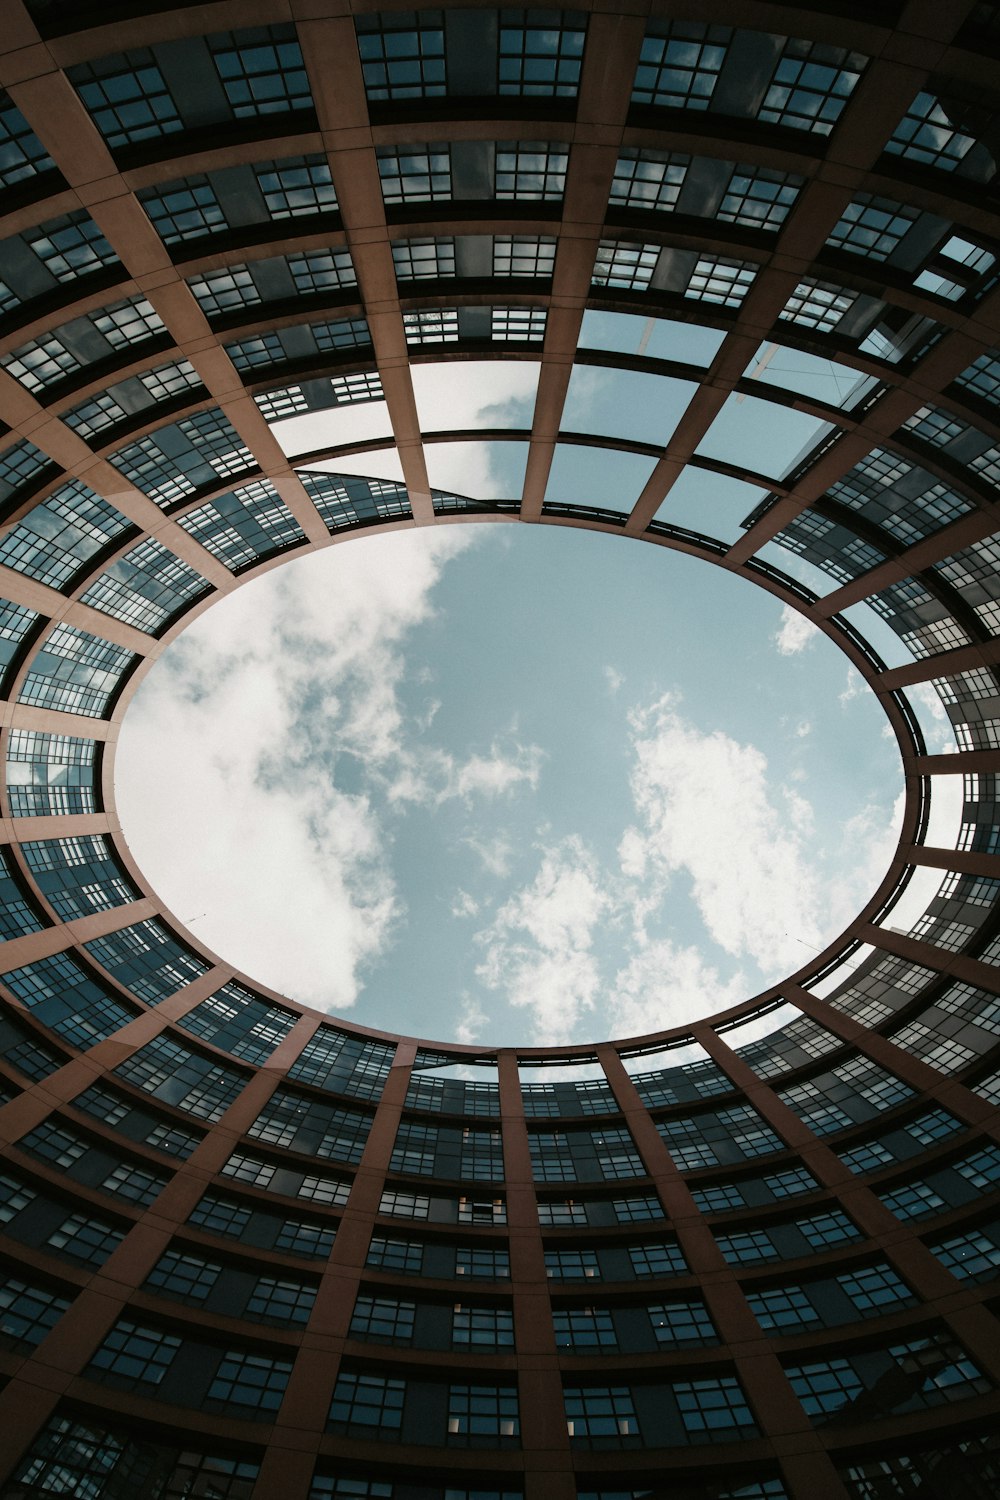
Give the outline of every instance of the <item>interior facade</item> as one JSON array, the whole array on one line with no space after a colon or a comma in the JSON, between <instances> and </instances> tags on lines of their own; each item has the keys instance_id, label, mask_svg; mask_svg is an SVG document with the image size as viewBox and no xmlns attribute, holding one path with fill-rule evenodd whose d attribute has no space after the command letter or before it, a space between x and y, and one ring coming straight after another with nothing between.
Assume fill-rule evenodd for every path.
<instances>
[{"instance_id":1,"label":"interior facade","mask_svg":"<svg viewBox=\"0 0 1000 1500\"><path fill-rule=\"evenodd\" d=\"M907 0L801 6L765 0L380 10L324 0L218 0L180 5L4 0L0 85L0 761L0 1136L0 1498L339 1500L993 1500L999 1491L1000 861L1000 5ZM907 792L902 838L882 885L839 940L779 986L688 1028L562 1050L469 1048L374 1031L296 1006L207 951L165 908L129 855L114 808L114 755L119 726L142 676L193 617L261 571L363 532L463 522L576 526L683 552L768 590L834 639L880 700L898 742ZM422 430L413 377L423 363L532 360L539 377L531 429ZM573 371L594 368L684 396L682 414L644 441L566 423ZM518 446L525 473L517 494L461 496L432 484L437 445L481 440ZM817 438L780 472L762 473L719 439L735 403L814 421ZM954 754L928 754L906 690L932 684L956 732ZM933 788L961 775L965 798L955 848L926 842ZM911 931L893 926L893 906L918 867L941 872L937 894ZM297 453L283 422L326 412L339 442ZM556 481L566 453L593 457L594 489L570 493ZM906 648L890 668L865 638L864 605ZM403 479L365 477L363 457L396 450ZM823 371L827 395L784 372ZM708 484L732 502L693 504Z\"/></svg>"}]
</instances>

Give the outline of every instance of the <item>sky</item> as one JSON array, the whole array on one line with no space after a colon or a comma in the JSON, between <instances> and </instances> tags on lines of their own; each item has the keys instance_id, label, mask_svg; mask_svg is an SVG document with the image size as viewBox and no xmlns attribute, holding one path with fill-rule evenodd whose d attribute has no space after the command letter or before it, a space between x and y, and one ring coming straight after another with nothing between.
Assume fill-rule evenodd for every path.
<instances>
[{"instance_id":1,"label":"sky","mask_svg":"<svg viewBox=\"0 0 1000 1500\"><path fill-rule=\"evenodd\" d=\"M116 795L126 841L156 891L199 939L247 975L303 1003L372 1026L469 1044L563 1045L682 1024L748 997L803 964L853 918L885 873L898 833L902 785L898 753L881 709L837 648L793 611L717 567L635 540L560 527L492 522L355 537L254 579L194 622L149 673L124 720L116 764ZM513 362L483 367L415 366L415 386L423 427L529 426L537 366ZM691 390L681 382L575 366L563 430L625 431L646 441L674 425ZM751 467L786 467L818 425L750 398L725 407L704 448L738 444ZM432 485L486 498L519 491L523 443L429 444ZM558 444L550 495L618 506L641 487L652 461ZM764 490L689 469L663 509L682 524L731 536ZM382 402L275 426L289 453L389 432ZM647 320L600 314L590 341L641 338ZM917 705L935 750L952 740L938 700L929 691ZM390 447L352 459L351 471L397 478L399 464ZM795 355L797 380L851 383ZM712 357L703 330L687 331L684 357ZM892 920L906 926L934 891L924 886ZM653 328L647 351L670 353L670 326ZM782 351L773 351L760 378L783 379ZM937 822L954 826L956 808L938 804Z\"/></svg>"}]
</instances>

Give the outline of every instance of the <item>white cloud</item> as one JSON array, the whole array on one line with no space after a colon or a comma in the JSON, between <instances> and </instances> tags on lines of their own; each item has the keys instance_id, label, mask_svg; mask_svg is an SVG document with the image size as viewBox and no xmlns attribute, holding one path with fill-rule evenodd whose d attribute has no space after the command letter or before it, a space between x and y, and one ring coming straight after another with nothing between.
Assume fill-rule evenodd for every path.
<instances>
[{"instance_id":1,"label":"white cloud","mask_svg":"<svg viewBox=\"0 0 1000 1500\"><path fill-rule=\"evenodd\" d=\"M640 820L622 839L619 852L624 875L644 882L646 890L664 890L678 874L688 877L692 897L711 938L735 958L756 963L765 982L797 966L852 916L877 883L866 860L858 861L860 824L845 831L842 847L816 851L812 834L815 813L810 803L791 787L772 787L765 757L757 749L720 732L703 732L683 717L676 698L668 695L631 717L636 758L631 789ZM884 845L888 835L869 825L865 836ZM889 861L878 854L880 877ZM877 822L875 813L867 813L868 825Z\"/></svg>"},{"instance_id":2,"label":"white cloud","mask_svg":"<svg viewBox=\"0 0 1000 1500\"><path fill-rule=\"evenodd\" d=\"M742 972L724 980L696 948L679 946L668 939L647 942L639 948L616 976L608 1004L608 1020L614 1036L635 1036L676 1024L683 1024L695 1016L705 1015L738 1003L753 991Z\"/></svg>"},{"instance_id":3,"label":"white cloud","mask_svg":"<svg viewBox=\"0 0 1000 1500\"><path fill-rule=\"evenodd\" d=\"M480 904L471 894L459 888L451 904L450 909L452 916L458 919L468 918L478 916L480 909Z\"/></svg>"},{"instance_id":4,"label":"white cloud","mask_svg":"<svg viewBox=\"0 0 1000 1500\"><path fill-rule=\"evenodd\" d=\"M789 606L783 606L778 630L773 638L779 652L783 657L800 653L813 644L819 634L816 628L803 614Z\"/></svg>"},{"instance_id":5,"label":"white cloud","mask_svg":"<svg viewBox=\"0 0 1000 1500\"><path fill-rule=\"evenodd\" d=\"M385 949L404 910L391 869L388 830L366 784L345 791L336 785L337 763L354 756L375 773L397 765L405 728L397 691L404 669L402 644L408 631L431 613L431 593L448 559L475 542L475 533L451 530L361 541L300 561L232 595L195 623L144 684L124 723L118 756L116 796L125 833L138 860L180 918L207 911L196 927L203 940L261 980L322 1008L344 1010L355 1003L366 967Z\"/></svg>"},{"instance_id":6,"label":"white cloud","mask_svg":"<svg viewBox=\"0 0 1000 1500\"><path fill-rule=\"evenodd\" d=\"M613 697L617 695L624 683L625 679L623 674L611 665L605 665L603 670L608 692Z\"/></svg>"},{"instance_id":7,"label":"white cloud","mask_svg":"<svg viewBox=\"0 0 1000 1500\"><path fill-rule=\"evenodd\" d=\"M599 987L599 965L593 949L597 925L608 908L609 898L601 887L596 862L578 838L573 837L554 847L543 849L539 871L532 883L515 894L500 909L489 927L476 936L485 953L475 972L489 990L502 990L510 1006L530 1012L534 1041L540 1045L556 1043L572 1035L585 1013L594 1011Z\"/></svg>"},{"instance_id":8,"label":"white cloud","mask_svg":"<svg viewBox=\"0 0 1000 1500\"><path fill-rule=\"evenodd\" d=\"M483 1041L485 1027L489 1024L490 1018L477 998L465 995L462 1000L459 1011L459 1018L455 1028L455 1041L461 1045L475 1045Z\"/></svg>"}]
</instances>

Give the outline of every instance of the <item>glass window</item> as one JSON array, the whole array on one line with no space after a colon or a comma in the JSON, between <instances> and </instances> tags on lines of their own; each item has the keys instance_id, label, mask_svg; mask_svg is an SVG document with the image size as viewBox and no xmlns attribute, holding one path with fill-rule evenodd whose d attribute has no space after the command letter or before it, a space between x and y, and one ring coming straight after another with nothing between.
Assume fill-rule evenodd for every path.
<instances>
[{"instance_id":1,"label":"glass window","mask_svg":"<svg viewBox=\"0 0 1000 1500\"><path fill-rule=\"evenodd\" d=\"M388 205L401 203L437 201L450 199L452 194L450 147L448 142L402 147L381 147L376 149L376 155L384 202Z\"/></svg>"},{"instance_id":2,"label":"glass window","mask_svg":"<svg viewBox=\"0 0 1000 1500\"><path fill-rule=\"evenodd\" d=\"M564 1309L554 1308L552 1314L556 1345L577 1352L584 1352L605 1348L616 1349L618 1341L610 1310L590 1307Z\"/></svg>"},{"instance_id":3,"label":"glass window","mask_svg":"<svg viewBox=\"0 0 1000 1500\"><path fill-rule=\"evenodd\" d=\"M18 1346L34 1347L40 1344L68 1308L71 1300L42 1287L28 1283L15 1276L7 1275L0 1285L0 1341Z\"/></svg>"},{"instance_id":4,"label":"glass window","mask_svg":"<svg viewBox=\"0 0 1000 1500\"><path fill-rule=\"evenodd\" d=\"M567 12L560 18L562 24L553 25L553 12L529 9L505 8L501 11L499 57L499 94L556 97L574 97L578 90L586 32L584 19L579 13Z\"/></svg>"},{"instance_id":5,"label":"glass window","mask_svg":"<svg viewBox=\"0 0 1000 1500\"><path fill-rule=\"evenodd\" d=\"M654 210L675 208L691 161L690 156L676 152L665 152L644 148L624 147L617 162L610 193L610 202L629 207Z\"/></svg>"},{"instance_id":6,"label":"glass window","mask_svg":"<svg viewBox=\"0 0 1000 1500\"><path fill-rule=\"evenodd\" d=\"M280 1407L292 1367L292 1361L266 1357L239 1350L229 1350L224 1355L209 1386L206 1400L243 1409L247 1413L273 1414Z\"/></svg>"},{"instance_id":7,"label":"glass window","mask_svg":"<svg viewBox=\"0 0 1000 1500\"><path fill-rule=\"evenodd\" d=\"M294 26L289 23L215 34L208 38L211 54L234 115L238 119L312 109L313 102Z\"/></svg>"},{"instance_id":8,"label":"glass window","mask_svg":"<svg viewBox=\"0 0 1000 1500\"><path fill-rule=\"evenodd\" d=\"M520 1433L517 1391L514 1386L503 1386L454 1384L449 1387L447 1429L449 1441L464 1440L468 1442L479 1437L488 1438L501 1443L506 1439L517 1439Z\"/></svg>"},{"instance_id":9,"label":"glass window","mask_svg":"<svg viewBox=\"0 0 1000 1500\"><path fill-rule=\"evenodd\" d=\"M565 144L540 141L505 141L496 143L494 189L495 197L501 201L513 199L520 201L543 200L559 200L564 196L569 147Z\"/></svg>"},{"instance_id":10,"label":"glass window","mask_svg":"<svg viewBox=\"0 0 1000 1500\"><path fill-rule=\"evenodd\" d=\"M105 57L94 63L76 65L67 70L67 74L111 150L170 134L182 129L182 122L175 102L149 48Z\"/></svg>"},{"instance_id":11,"label":"glass window","mask_svg":"<svg viewBox=\"0 0 1000 1500\"><path fill-rule=\"evenodd\" d=\"M931 167L953 172L976 144L975 137L967 133L958 122L962 118L963 110L949 111L948 105L931 93L920 91L897 126L886 148L888 152Z\"/></svg>"},{"instance_id":12,"label":"glass window","mask_svg":"<svg viewBox=\"0 0 1000 1500\"><path fill-rule=\"evenodd\" d=\"M130 523L122 514L75 478L61 486L6 532L0 540L0 563L54 588L62 588L111 542L129 529Z\"/></svg>"},{"instance_id":13,"label":"glass window","mask_svg":"<svg viewBox=\"0 0 1000 1500\"><path fill-rule=\"evenodd\" d=\"M511 1309L455 1303L452 1314L452 1342L454 1347L460 1348L497 1350L514 1347L513 1315Z\"/></svg>"},{"instance_id":14,"label":"glass window","mask_svg":"<svg viewBox=\"0 0 1000 1500\"><path fill-rule=\"evenodd\" d=\"M596 1252L592 1250L567 1250L546 1250L544 1256L547 1276L554 1280L577 1280L600 1279L601 1271Z\"/></svg>"},{"instance_id":15,"label":"glass window","mask_svg":"<svg viewBox=\"0 0 1000 1500\"><path fill-rule=\"evenodd\" d=\"M222 1264L204 1259L193 1253L187 1253L177 1250L168 1250L160 1259L148 1276L145 1286L174 1299L200 1304L209 1296L222 1272Z\"/></svg>"},{"instance_id":16,"label":"glass window","mask_svg":"<svg viewBox=\"0 0 1000 1500\"><path fill-rule=\"evenodd\" d=\"M254 164L253 168L270 217L276 220L308 216L338 210L337 199L327 159L320 154L310 154Z\"/></svg>"},{"instance_id":17,"label":"glass window","mask_svg":"<svg viewBox=\"0 0 1000 1500\"><path fill-rule=\"evenodd\" d=\"M290 1279L271 1276L262 1276L258 1280L246 1306L246 1315L264 1322L273 1322L283 1327L303 1326L308 1322L316 1297L316 1287Z\"/></svg>"},{"instance_id":18,"label":"glass window","mask_svg":"<svg viewBox=\"0 0 1000 1500\"><path fill-rule=\"evenodd\" d=\"M455 1275L475 1279L494 1280L509 1279L510 1275L509 1251L485 1246L466 1246L457 1248L455 1252Z\"/></svg>"},{"instance_id":19,"label":"glass window","mask_svg":"<svg viewBox=\"0 0 1000 1500\"><path fill-rule=\"evenodd\" d=\"M865 60L861 55L823 44L791 38L785 41L784 48L757 116L760 120L822 135L830 134L860 77Z\"/></svg>"},{"instance_id":20,"label":"glass window","mask_svg":"<svg viewBox=\"0 0 1000 1500\"><path fill-rule=\"evenodd\" d=\"M659 259L660 250L658 246L634 244L622 241L611 241L601 240L598 250L592 280L594 285L636 291L644 291L648 289Z\"/></svg>"},{"instance_id":21,"label":"glass window","mask_svg":"<svg viewBox=\"0 0 1000 1500\"><path fill-rule=\"evenodd\" d=\"M748 1289L746 1293L748 1304L763 1330L784 1333L822 1326L822 1320L801 1287L792 1286L764 1290L757 1292Z\"/></svg>"},{"instance_id":22,"label":"glass window","mask_svg":"<svg viewBox=\"0 0 1000 1500\"><path fill-rule=\"evenodd\" d=\"M782 172L767 168L739 165L735 169L716 215L720 220L750 227L776 231L786 219L804 184L804 179L796 174Z\"/></svg>"},{"instance_id":23,"label":"glass window","mask_svg":"<svg viewBox=\"0 0 1000 1500\"><path fill-rule=\"evenodd\" d=\"M365 86L369 101L412 99L442 95L445 91L445 54L442 16L440 11L372 14L356 17L355 24Z\"/></svg>"},{"instance_id":24,"label":"glass window","mask_svg":"<svg viewBox=\"0 0 1000 1500\"><path fill-rule=\"evenodd\" d=\"M702 1299L694 1299L650 1306L647 1311L658 1345L662 1348L671 1348L697 1344L718 1343L718 1335L711 1317Z\"/></svg>"},{"instance_id":25,"label":"glass window","mask_svg":"<svg viewBox=\"0 0 1000 1500\"><path fill-rule=\"evenodd\" d=\"M408 1275L421 1275L423 1261L423 1247L420 1242L391 1239L384 1236L374 1235L371 1240L365 1264L370 1268Z\"/></svg>"},{"instance_id":26,"label":"glass window","mask_svg":"<svg viewBox=\"0 0 1000 1500\"><path fill-rule=\"evenodd\" d=\"M18 183L30 181L37 175L54 170L54 163L8 94L0 89L0 185L6 189Z\"/></svg>"},{"instance_id":27,"label":"glass window","mask_svg":"<svg viewBox=\"0 0 1000 1500\"><path fill-rule=\"evenodd\" d=\"M749 1436L756 1432L756 1426L738 1381L730 1376L710 1379L676 1382L673 1386L673 1393L678 1405L685 1431L690 1434L709 1435L728 1429L739 1429L741 1435Z\"/></svg>"},{"instance_id":28,"label":"glass window","mask_svg":"<svg viewBox=\"0 0 1000 1500\"><path fill-rule=\"evenodd\" d=\"M679 1246L674 1242L658 1242L653 1244L638 1245L629 1247L629 1255L634 1273L637 1277L654 1276L671 1276L687 1274L688 1269L687 1262Z\"/></svg>"},{"instance_id":29,"label":"glass window","mask_svg":"<svg viewBox=\"0 0 1000 1500\"><path fill-rule=\"evenodd\" d=\"M140 191L137 195L142 206L165 244L170 245L201 237L226 226L226 219L209 178L205 174L161 184Z\"/></svg>"},{"instance_id":30,"label":"glass window","mask_svg":"<svg viewBox=\"0 0 1000 1500\"><path fill-rule=\"evenodd\" d=\"M337 1380L329 1412L327 1426L334 1431L359 1428L368 1433L377 1428L381 1436L397 1436L401 1427L405 1394L405 1384L403 1380L342 1371Z\"/></svg>"},{"instance_id":31,"label":"glass window","mask_svg":"<svg viewBox=\"0 0 1000 1500\"><path fill-rule=\"evenodd\" d=\"M159 1330L141 1326L128 1320L121 1320L114 1327L94 1355L88 1368L88 1374L114 1375L125 1383L156 1386L162 1381L181 1346L181 1339Z\"/></svg>"},{"instance_id":32,"label":"glass window","mask_svg":"<svg viewBox=\"0 0 1000 1500\"><path fill-rule=\"evenodd\" d=\"M639 1436L639 1426L631 1391L627 1386L611 1387L590 1386L584 1387L567 1386L564 1390L564 1400L569 1438L617 1438Z\"/></svg>"},{"instance_id":33,"label":"glass window","mask_svg":"<svg viewBox=\"0 0 1000 1500\"><path fill-rule=\"evenodd\" d=\"M632 93L632 103L702 111L708 108L726 56L726 50L732 35L730 27L682 23L658 23L650 27L643 42Z\"/></svg>"},{"instance_id":34,"label":"glass window","mask_svg":"<svg viewBox=\"0 0 1000 1500\"><path fill-rule=\"evenodd\" d=\"M350 1336L371 1340L376 1342L405 1344L412 1342L416 1309L415 1303L388 1296L359 1295L356 1301L350 1329Z\"/></svg>"},{"instance_id":35,"label":"glass window","mask_svg":"<svg viewBox=\"0 0 1000 1500\"><path fill-rule=\"evenodd\" d=\"M25 231L23 237L51 275L60 283L66 283L108 267L121 265L117 255L86 211L81 209Z\"/></svg>"}]
</instances>

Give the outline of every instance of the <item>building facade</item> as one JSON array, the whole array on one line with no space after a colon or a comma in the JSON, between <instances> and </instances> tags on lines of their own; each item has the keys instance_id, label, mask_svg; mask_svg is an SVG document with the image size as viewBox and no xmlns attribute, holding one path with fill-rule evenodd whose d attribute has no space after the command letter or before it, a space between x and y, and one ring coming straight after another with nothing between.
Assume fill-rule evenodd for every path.
<instances>
[{"instance_id":1,"label":"building facade","mask_svg":"<svg viewBox=\"0 0 1000 1500\"><path fill-rule=\"evenodd\" d=\"M1000 840L1000 7L990 4L597 3L563 11L483 6L384 11L321 0L209 0L181 5L4 0L0 86L0 612L3 790L0 980L0 1497L453 1500L993 1500L999 1491ZM778 987L682 1030L567 1049L473 1049L375 1032L295 1006L209 954L167 912L120 840L112 777L118 728L142 675L196 613L280 561L370 530L462 522L581 526L685 552L759 585L825 630L883 702L907 783L903 836L882 886L837 942ZM421 362L528 359L541 366L532 427L489 434L527 451L521 492L487 500L432 488L428 452L481 434L421 431L411 376ZM564 406L574 368L688 385L682 417L651 441L566 429ZM820 421L823 435L787 472L762 474L706 440L725 409L748 399ZM289 416L379 404L383 434L288 458L275 433ZM583 448L644 479L566 498L551 482L561 450ZM754 497L736 522L697 523L678 498L694 476ZM955 754L928 755L905 691L934 684L955 728ZM935 781L960 774L965 798L956 848L929 847L925 835ZM892 907L917 866L941 870L939 893L910 933L892 926ZM887 668L855 622L865 603L899 636L910 660ZM836 378L823 390L766 372L770 348ZM356 477L359 451L395 445L403 482Z\"/></svg>"}]
</instances>

